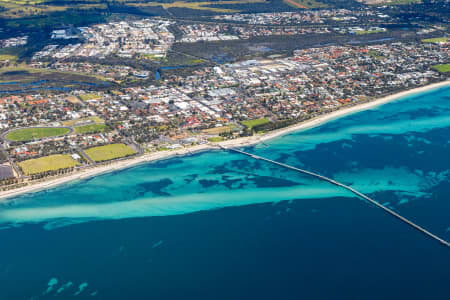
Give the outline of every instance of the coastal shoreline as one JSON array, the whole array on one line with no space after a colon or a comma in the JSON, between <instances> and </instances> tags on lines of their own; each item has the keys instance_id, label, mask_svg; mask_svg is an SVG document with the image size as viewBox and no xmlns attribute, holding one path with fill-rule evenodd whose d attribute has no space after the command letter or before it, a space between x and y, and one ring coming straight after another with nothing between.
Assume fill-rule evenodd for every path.
<instances>
[{"instance_id":1,"label":"coastal shoreline","mask_svg":"<svg viewBox=\"0 0 450 300\"><path fill-rule=\"evenodd\" d=\"M450 80L432 84L400 92L374 100L349 107L345 107L324 115L319 116L288 127L271 131L262 135L257 135L229 140L213 144L206 144L194 146L177 150L163 151L146 154L135 158L113 162L109 164L91 168L87 168L68 175L29 185L12 190L0 192L0 200L4 200L19 195L43 190L67 183L135 166L139 164L166 159L176 156L183 156L199 152L217 149L219 145L225 147L240 147L249 146L297 131L310 129L321 125L327 122L355 113L373 108L396 100L407 96L440 88L450 85Z\"/></svg>"}]
</instances>

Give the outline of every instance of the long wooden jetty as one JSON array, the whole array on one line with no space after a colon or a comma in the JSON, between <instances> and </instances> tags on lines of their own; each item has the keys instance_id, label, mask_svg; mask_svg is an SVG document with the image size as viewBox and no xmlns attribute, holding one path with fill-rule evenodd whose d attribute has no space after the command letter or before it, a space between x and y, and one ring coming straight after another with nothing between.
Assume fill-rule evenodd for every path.
<instances>
[{"instance_id":1,"label":"long wooden jetty","mask_svg":"<svg viewBox=\"0 0 450 300\"><path fill-rule=\"evenodd\" d=\"M329 178L316 173L295 167L250 153L238 149L232 148L227 148L220 145L219 147L224 150L226 150L246 155L252 158L265 161L274 164L315 177L321 180L329 182L337 186L344 188L348 190L359 197L364 199L368 201L374 205L382 209L386 212L397 218L417 230L431 238L450 248L450 243L428 231L422 227L409 220L392 210L351 187Z\"/></svg>"}]
</instances>

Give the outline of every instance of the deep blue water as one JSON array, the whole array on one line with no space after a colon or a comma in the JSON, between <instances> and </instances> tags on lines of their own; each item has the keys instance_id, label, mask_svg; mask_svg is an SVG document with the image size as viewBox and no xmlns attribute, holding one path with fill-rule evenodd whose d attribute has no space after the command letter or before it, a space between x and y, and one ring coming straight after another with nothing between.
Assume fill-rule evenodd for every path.
<instances>
[{"instance_id":1,"label":"deep blue water","mask_svg":"<svg viewBox=\"0 0 450 300\"><path fill-rule=\"evenodd\" d=\"M96 298L101 299L447 299L450 292L450 251L377 208L335 186L286 169L234 153L211 151L137 166L39 192L10 199L0 205L0 241L0 299ZM371 110L351 115L303 132L297 132L245 150L323 174L348 184L407 217L445 239L450 240L450 87L412 96Z\"/></svg>"}]
</instances>

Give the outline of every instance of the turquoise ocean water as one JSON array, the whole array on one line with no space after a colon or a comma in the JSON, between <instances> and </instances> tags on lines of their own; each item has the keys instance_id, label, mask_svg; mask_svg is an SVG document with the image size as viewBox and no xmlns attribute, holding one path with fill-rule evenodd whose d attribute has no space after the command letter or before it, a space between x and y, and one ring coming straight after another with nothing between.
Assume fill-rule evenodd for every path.
<instances>
[{"instance_id":1,"label":"turquoise ocean water","mask_svg":"<svg viewBox=\"0 0 450 300\"><path fill-rule=\"evenodd\" d=\"M446 299L450 292L450 251L442 246L343 189L284 168L238 154L221 151L211 151L149 163L10 199L0 204L0 299L96 298L101 299L405 299ZM351 115L303 132L298 132L244 149L249 152L316 172L348 184L445 239L450 240L450 87L407 97L373 109Z\"/></svg>"}]
</instances>

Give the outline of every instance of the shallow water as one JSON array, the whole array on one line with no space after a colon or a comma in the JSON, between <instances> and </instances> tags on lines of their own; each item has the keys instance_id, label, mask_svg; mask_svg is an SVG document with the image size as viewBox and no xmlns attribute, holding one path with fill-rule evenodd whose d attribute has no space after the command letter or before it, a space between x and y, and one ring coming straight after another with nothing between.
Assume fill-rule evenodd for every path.
<instances>
[{"instance_id":1,"label":"shallow water","mask_svg":"<svg viewBox=\"0 0 450 300\"><path fill-rule=\"evenodd\" d=\"M450 291L447 282L450 275L450 253L447 249L343 189L284 168L234 153L211 151L188 156L150 163L72 183L48 190L9 199L0 206L0 237L3 243L0 253L0 299L35 299L95 297L103 299L149 298L164 299L236 298L291 299L417 299L444 298ZM348 184L407 217L445 239L450 240L450 169L450 87L408 97L368 111L357 113L310 130L295 133L246 149L250 152L322 174Z\"/></svg>"}]
</instances>

